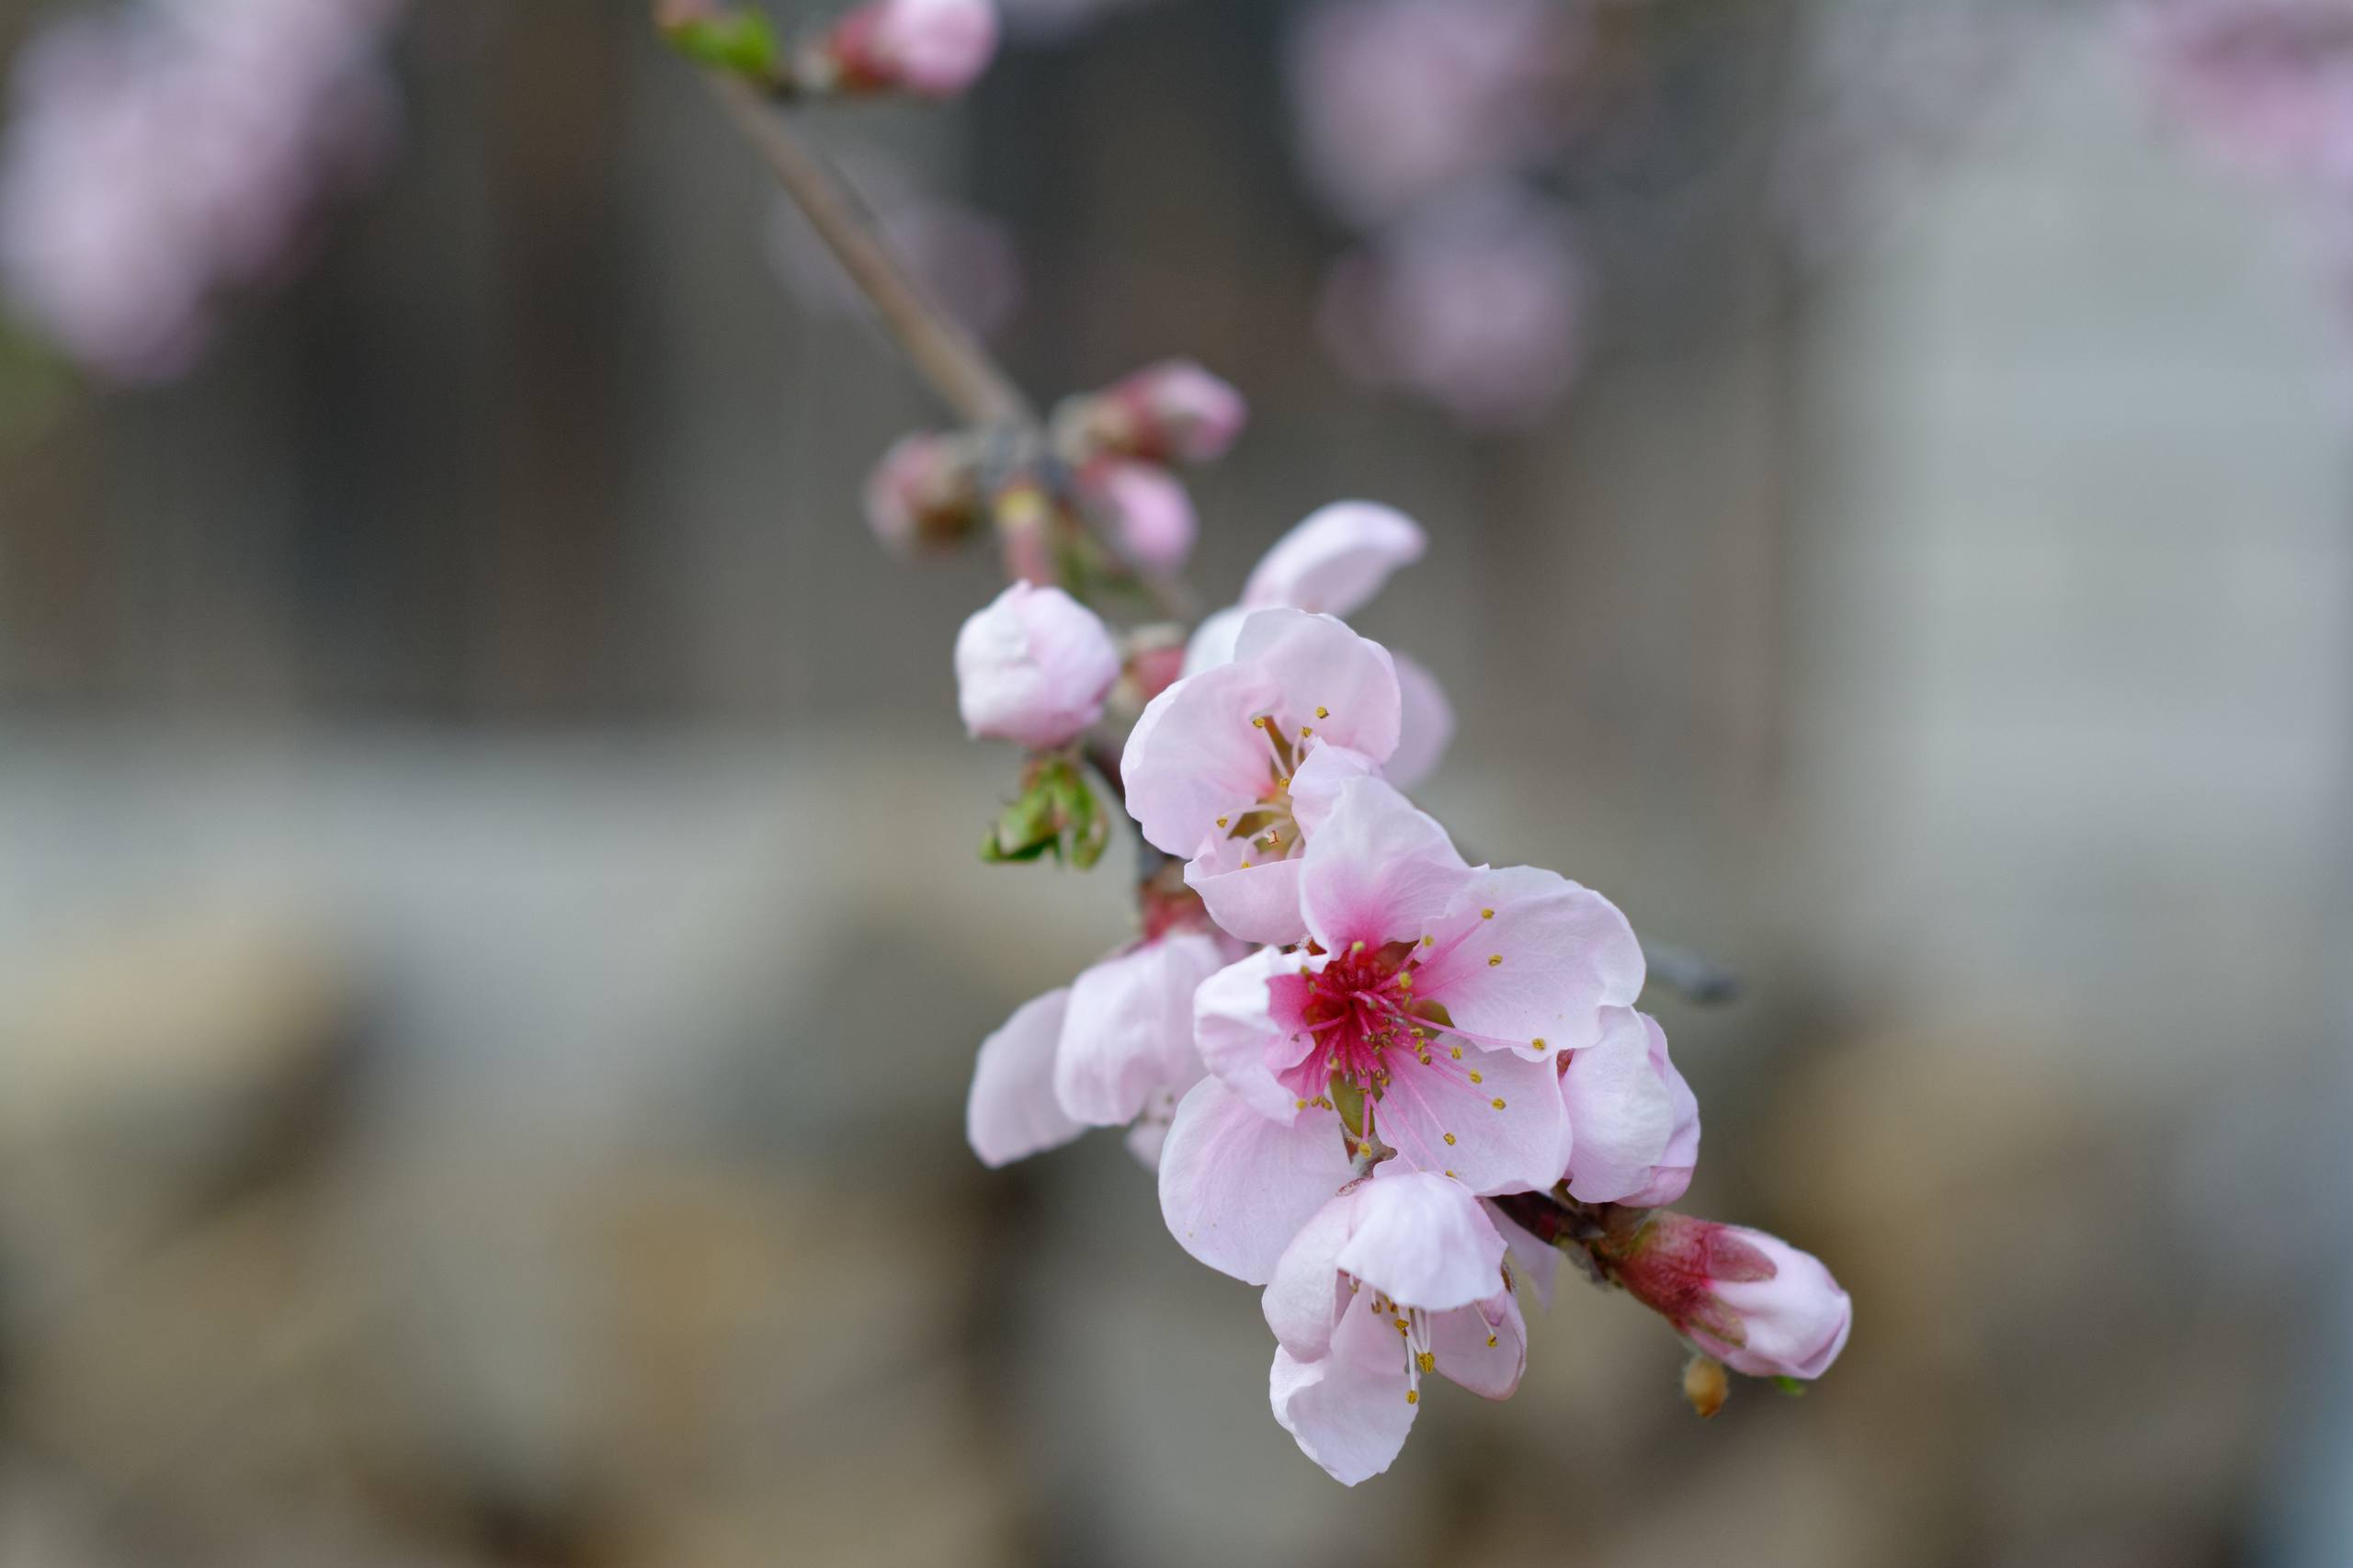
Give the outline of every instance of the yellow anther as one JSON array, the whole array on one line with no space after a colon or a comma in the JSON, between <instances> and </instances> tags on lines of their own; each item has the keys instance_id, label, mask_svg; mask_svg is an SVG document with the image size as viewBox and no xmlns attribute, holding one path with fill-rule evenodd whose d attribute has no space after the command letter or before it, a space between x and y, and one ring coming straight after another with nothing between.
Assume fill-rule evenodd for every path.
<instances>
[{"instance_id":1,"label":"yellow anther","mask_svg":"<svg viewBox=\"0 0 2353 1568\"><path fill-rule=\"evenodd\" d=\"M1425 1375L1433 1374L1435 1368L1435 1358L1434 1352L1423 1351L1417 1353L1415 1358L1419 1371Z\"/></svg>"},{"instance_id":2,"label":"yellow anther","mask_svg":"<svg viewBox=\"0 0 2353 1568\"><path fill-rule=\"evenodd\" d=\"M1246 859L1240 862L1239 869L1252 869L1252 862Z\"/></svg>"},{"instance_id":3,"label":"yellow anther","mask_svg":"<svg viewBox=\"0 0 2353 1568\"><path fill-rule=\"evenodd\" d=\"M1216 819L1216 824L1219 829L1225 829L1230 825L1231 816L1221 816Z\"/></svg>"},{"instance_id":4,"label":"yellow anther","mask_svg":"<svg viewBox=\"0 0 2353 1568\"><path fill-rule=\"evenodd\" d=\"M1267 721L1266 717L1260 716L1252 719L1252 726L1263 730L1267 727Z\"/></svg>"},{"instance_id":5,"label":"yellow anther","mask_svg":"<svg viewBox=\"0 0 2353 1568\"><path fill-rule=\"evenodd\" d=\"M1418 1391L1409 1388L1405 1395L1405 1402L1410 1405L1418 1404Z\"/></svg>"},{"instance_id":6,"label":"yellow anther","mask_svg":"<svg viewBox=\"0 0 2353 1568\"><path fill-rule=\"evenodd\" d=\"M1446 1177L1451 1179L1456 1178L1456 1172L1451 1169L1446 1169L1443 1174Z\"/></svg>"},{"instance_id":7,"label":"yellow anther","mask_svg":"<svg viewBox=\"0 0 2353 1568\"><path fill-rule=\"evenodd\" d=\"M1487 1346L1492 1348L1496 1346L1498 1343L1498 1336L1492 1333L1487 1338L1486 1343Z\"/></svg>"},{"instance_id":8,"label":"yellow anther","mask_svg":"<svg viewBox=\"0 0 2353 1568\"><path fill-rule=\"evenodd\" d=\"M1319 705L1315 710L1315 717L1320 720L1329 718L1329 711L1327 708Z\"/></svg>"},{"instance_id":9,"label":"yellow anther","mask_svg":"<svg viewBox=\"0 0 2353 1568\"><path fill-rule=\"evenodd\" d=\"M1301 739L1311 738L1314 731L1311 726L1302 725L1301 729Z\"/></svg>"},{"instance_id":10,"label":"yellow anther","mask_svg":"<svg viewBox=\"0 0 2353 1568\"><path fill-rule=\"evenodd\" d=\"M1456 1135L1449 1131L1443 1134L1443 1140L1449 1147L1457 1142Z\"/></svg>"},{"instance_id":11,"label":"yellow anther","mask_svg":"<svg viewBox=\"0 0 2353 1568\"><path fill-rule=\"evenodd\" d=\"M1425 935L1421 939L1421 946L1427 949L1434 946L1435 937L1431 935Z\"/></svg>"},{"instance_id":12,"label":"yellow anther","mask_svg":"<svg viewBox=\"0 0 2353 1568\"><path fill-rule=\"evenodd\" d=\"M1483 908L1482 913L1482 920L1490 920L1495 917L1495 911L1492 908Z\"/></svg>"},{"instance_id":13,"label":"yellow anther","mask_svg":"<svg viewBox=\"0 0 2353 1568\"><path fill-rule=\"evenodd\" d=\"M1546 1049L1546 1041L1541 1036L1531 1040L1531 1048L1540 1051Z\"/></svg>"},{"instance_id":14,"label":"yellow anther","mask_svg":"<svg viewBox=\"0 0 2353 1568\"><path fill-rule=\"evenodd\" d=\"M1361 953L1365 948L1365 943L1361 938L1352 942L1350 950L1352 955Z\"/></svg>"},{"instance_id":15,"label":"yellow anther","mask_svg":"<svg viewBox=\"0 0 2353 1568\"><path fill-rule=\"evenodd\" d=\"M1461 1045L1457 1044L1450 1048L1450 1057L1454 1060L1461 1060L1463 1055L1463 1051Z\"/></svg>"},{"instance_id":16,"label":"yellow anther","mask_svg":"<svg viewBox=\"0 0 2353 1568\"><path fill-rule=\"evenodd\" d=\"M1503 962L1502 955L1496 954L1489 957L1487 960L1490 967L1497 967Z\"/></svg>"},{"instance_id":17,"label":"yellow anther","mask_svg":"<svg viewBox=\"0 0 2353 1568\"><path fill-rule=\"evenodd\" d=\"M1501 1111L1506 1108L1506 1101L1500 1096L1494 1099L1491 1103L1495 1110Z\"/></svg>"},{"instance_id":18,"label":"yellow anther","mask_svg":"<svg viewBox=\"0 0 2353 1568\"><path fill-rule=\"evenodd\" d=\"M1295 1108L1301 1110L1309 1109L1309 1101L1304 1098L1296 1098L1295 1103Z\"/></svg>"},{"instance_id":19,"label":"yellow anther","mask_svg":"<svg viewBox=\"0 0 2353 1568\"><path fill-rule=\"evenodd\" d=\"M1468 1075L1471 1082L1474 1084L1480 1084L1483 1082L1483 1074L1476 1069L1470 1071Z\"/></svg>"}]
</instances>

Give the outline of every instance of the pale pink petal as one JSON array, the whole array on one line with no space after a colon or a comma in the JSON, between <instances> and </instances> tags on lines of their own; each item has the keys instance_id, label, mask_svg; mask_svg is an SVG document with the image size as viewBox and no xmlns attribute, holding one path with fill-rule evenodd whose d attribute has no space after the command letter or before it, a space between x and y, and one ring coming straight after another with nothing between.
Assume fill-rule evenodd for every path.
<instances>
[{"instance_id":1,"label":"pale pink petal","mask_svg":"<svg viewBox=\"0 0 2353 1568\"><path fill-rule=\"evenodd\" d=\"M1533 1299L1540 1308L1548 1309L1552 1303L1562 1257L1561 1253L1509 1219L1499 1207L1490 1202L1486 1207L1490 1217L1506 1242L1508 1265L1521 1291Z\"/></svg>"},{"instance_id":2,"label":"pale pink petal","mask_svg":"<svg viewBox=\"0 0 2353 1568\"><path fill-rule=\"evenodd\" d=\"M1559 1080L1572 1134L1567 1166L1571 1195L1585 1202L1618 1202L1643 1189L1652 1180L1675 1131L1675 1100L1653 1060L1650 1032L1656 1025L1629 1006L1603 1009L1601 1039L1574 1053Z\"/></svg>"},{"instance_id":3,"label":"pale pink petal","mask_svg":"<svg viewBox=\"0 0 2353 1568\"><path fill-rule=\"evenodd\" d=\"M1332 806L1308 844L1301 882L1301 901L1308 929L1327 950L1338 951L1358 938L1375 946L1392 940L1415 940L1431 930L1473 877L1438 823L1414 807L1392 787L1376 778L1358 778L1342 785Z\"/></svg>"},{"instance_id":4,"label":"pale pink petal","mask_svg":"<svg viewBox=\"0 0 2353 1568\"><path fill-rule=\"evenodd\" d=\"M1420 995L1443 1002L1457 1027L1539 1058L1591 1045L1600 1035L1602 1008L1631 1006L1642 992L1645 971L1642 949L1624 916L1603 896L1547 870L1520 867L1482 872L1467 883L1435 928L1438 942L1418 977ZM1302 893L1313 914L1313 869Z\"/></svg>"},{"instance_id":5,"label":"pale pink petal","mask_svg":"<svg viewBox=\"0 0 2353 1568\"><path fill-rule=\"evenodd\" d=\"M1277 696L1267 671L1236 662L1179 681L1148 703L1130 737L1121 760L1128 807L1147 841L1170 855L1192 856L1218 816L1253 805L1272 783L1267 738L1250 721L1272 709Z\"/></svg>"},{"instance_id":6,"label":"pale pink petal","mask_svg":"<svg viewBox=\"0 0 2353 1568\"><path fill-rule=\"evenodd\" d=\"M1524 1317L1514 1291L1500 1291L1477 1305L1451 1312L1432 1323L1432 1347L1436 1356L1438 1372L1466 1390L1490 1400L1506 1399L1516 1391L1525 1369L1527 1345Z\"/></svg>"},{"instance_id":7,"label":"pale pink petal","mask_svg":"<svg viewBox=\"0 0 2353 1568\"><path fill-rule=\"evenodd\" d=\"M1248 843L1221 836L1209 839L1183 871L1186 883L1199 894L1211 921L1229 935L1246 943L1286 945L1298 942L1305 935L1298 889L1302 862L1296 858L1244 864L1251 847Z\"/></svg>"},{"instance_id":8,"label":"pale pink petal","mask_svg":"<svg viewBox=\"0 0 2353 1568\"><path fill-rule=\"evenodd\" d=\"M1016 582L965 622L956 641L954 654L961 714L973 737L1009 739L1037 750L1061 746L1100 719L1104 699L1119 677L1121 663L1111 635L1099 618L1059 588Z\"/></svg>"},{"instance_id":9,"label":"pale pink petal","mask_svg":"<svg viewBox=\"0 0 2353 1568\"><path fill-rule=\"evenodd\" d=\"M1191 552L1198 532L1198 521L1190 495L1182 483L1157 463L1107 458L1083 472L1080 483L1112 513L1120 543L1132 560L1151 571L1170 572L1181 567Z\"/></svg>"},{"instance_id":10,"label":"pale pink petal","mask_svg":"<svg viewBox=\"0 0 2353 1568\"><path fill-rule=\"evenodd\" d=\"M1370 601L1396 569L1420 559L1427 544L1420 526L1392 507L1369 502L1343 502L1325 506L1301 522L1273 546L1253 572L1245 587L1240 604L1250 610L1279 607L1346 617Z\"/></svg>"},{"instance_id":11,"label":"pale pink petal","mask_svg":"<svg viewBox=\"0 0 2353 1568\"><path fill-rule=\"evenodd\" d=\"M1406 1059L1394 1062L1390 1085L1377 1105L1376 1127L1411 1169L1450 1172L1472 1193L1485 1194L1550 1188L1562 1168L1566 1122L1552 1062L1531 1062L1510 1053L1467 1051L1463 1061L1449 1062L1442 1043L1434 1045L1434 1066L1423 1069Z\"/></svg>"},{"instance_id":12,"label":"pale pink petal","mask_svg":"<svg viewBox=\"0 0 2353 1568\"><path fill-rule=\"evenodd\" d=\"M1353 1208L1352 1197L1338 1197L1323 1206L1306 1223L1279 1258L1261 1301L1267 1323L1285 1350L1305 1361L1329 1354L1335 1325L1351 1293L1339 1276L1339 1255L1347 1241Z\"/></svg>"},{"instance_id":13,"label":"pale pink petal","mask_svg":"<svg viewBox=\"0 0 2353 1568\"><path fill-rule=\"evenodd\" d=\"M1378 1338L1390 1358L1387 1368L1369 1355L1348 1354L1336 1345L1333 1354L1313 1362L1301 1362L1279 1347L1270 1377L1270 1398L1275 1417L1307 1456L1342 1483L1352 1486L1384 1471L1394 1460L1411 1429L1417 1406L1406 1401L1407 1382L1394 1336L1381 1321L1362 1311L1342 1315L1342 1338Z\"/></svg>"},{"instance_id":14,"label":"pale pink petal","mask_svg":"<svg viewBox=\"0 0 2353 1568\"><path fill-rule=\"evenodd\" d=\"M1755 1377L1783 1376L1811 1380L1824 1373L1844 1348L1852 1326L1851 1300L1819 1259L1768 1233L1732 1226L1733 1233L1773 1262L1775 1273L1766 1280L1713 1281L1715 1297L1737 1313L1745 1332L1745 1344L1734 1347L1695 1327L1690 1335L1701 1347L1734 1369Z\"/></svg>"},{"instance_id":15,"label":"pale pink petal","mask_svg":"<svg viewBox=\"0 0 2353 1568\"><path fill-rule=\"evenodd\" d=\"M1189 1015L1195 1043L1204 1065L1256 1113L1289 1126L1299 1115L1295 1096L1276 1081L1266 1062L1267 1048L1286 1031L1271 1012L1269 982L1295 968L1298 960L1268 947L1211 974L1194 993Z\"/></svg>"},{"instance_id":16,"label":"pale pink petal","mask_svg":"<svg viewBox=\"0 0 2353 1568\"><path fill-rule=\"evenodd\" d=\"M1053 1089L1062 1109L1075 1120L1099 1126L1123 1125L1139 1116L1154 1087L1199 1076L1192 1042L1192 1006L1195 988L1223 966L1226 958L1214 937L1197 931L1175 933L1091 967L1080 975L1072 991L1053 1073Z\"/></svg>"},{"instance_id":17,"label":"pale pink petal","mask_svg":"<svg viewBox=\"0 0 2353 1568\"><path fill-rule=\"evenodd\" d=\"M1404 654L1392 652L1392 656L1401 692L1401 731L1399 744L1382 772L1399 790L1410 791L1434 773L1443 759L1456 730L1454 712L1441 685L1427 667Z\"/></svg>"},{"instance_id":18,"label":"pale pink petal","mask_svg":"<svg viewBox=\"0 0 2353 1568\"><path fill-rule=\"evenodd\" d=\"M1180 1245L1198 1260L1252 1284L1266 1284L1278 1259L1301 1228L1351 1177L1335 1112L1311 1111L1288 1127L1261 1116L1213 1076L1196 1085L1180 1104L1161 1158L1159 1187L1164 1219Z\"/></svg>"},{"instance_id":19,"label":"pale pink petal","mask_svg":"<svg viewBox=\"0 0 2353 1568\"><path fill-rule=\"evenodd\" d=\"M1071 992L1063 987L1028 1002L982 1043L968 1101L968 1139L984 1164L995 1168L1071 1141L1086 1129L1063 1112L1051 1087L1054 1063Z\"/></svg>"},{"instance_id":20,"label":"pale pink petal","mask_svg":"<svg viewBox=\"0 0 2353 1568\"><path fill-rule=\"evenodd\" d=\"M1435 1174L1406 1172L1394 1176L1383 1173L1353 1194L1348 1239L1336 1258L1339 1268L1407 1305L1437 1312L1464 1306L1499 1292L1506 1244L1470 1191L1458 1182Z\"/></svg>"},{"instance_id":21,"label":"pale pink petal","mask_svg":"<svg viewBox=\"0 0 2353 1568\"><path fill-rule=\"evenodd\" d=\"M1153 1091L1142 1113L1127 1131L1123 1140L1132 1157L1146 1170L1156 1172L1175 1112L1183 1096L1205 1075L1198 1069L1184 1080Z\"/></svg>"},{"instance_id":22,"label":"pale pink petal","mask_svg":"<svg viewBox=\"0 0 2353 1568\"><path fill-rule=\"evenodd\" d=\"M1322 827L1337 801L1340 791L1350 779L1374 775L1379 771L1370 757L1337 744L1318 746L1302 764L1291 780L1290 791L1292 813L1305 837L1312 838Z\"/></svg>"},{"instance_id":23,"label":"pale pink petal","mask_svg":"<svg viewBox=\"0 0 2353 1568\"><path fill-rule=\"evenodd\" d=\"M1686 1194L1695 1170L1700 1146L1700 1122L1698 1101L1683 1074L1672 1063L1664 1030L1645 1014L1643 1017L1651 1044L1653 1065L1665 1085L1673 1112L1674 1129L1647 1184L1619 1200L1631 1207L1658 1207L1677 1202Z\"/></svg>"},{"instance_id":24,"label":"pale pink petal","mask_svg":"<svg viewBox=\"0 0 2353 1568\"><path fill-rule=\"evenodd\" d=\"M1203 619L1188 642L1183 673L1188 676L1233 662L1242 626L1251 612L1238 605L1215 611Z\"/></svg>"},{"instance_id":25,"label":"pale pink petal","mask_svg":"<svg viewBox=\"0 0 2353 1568\"><path fill-rule=\"evenodd\" d=\"M1284 608L1256 609L1245 622L1237 640L1234 667L1256 666L1263 671L1278 699L1271 710L1294 741L1301 727L1311 727L1321 744L1348 746L1381 765L1396 750L1401 719L1401 699L1392 658L1385 648L1358 635L1333 617Z\"/></svg>"}]
</instances>

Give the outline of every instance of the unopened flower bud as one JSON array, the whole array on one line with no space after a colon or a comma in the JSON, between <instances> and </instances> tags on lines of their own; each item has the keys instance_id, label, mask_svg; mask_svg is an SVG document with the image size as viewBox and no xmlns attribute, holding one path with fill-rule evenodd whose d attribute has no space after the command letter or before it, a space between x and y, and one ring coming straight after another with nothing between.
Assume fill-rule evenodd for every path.
<instances>
[{"instance_id":1,"label":"unopened flower bud","mask_svg":"<svg viewBox=\"0 0 2353 1568\"><path fill-rule=\"evenodd\" d=\"M1237 439L1248 418L1247 403L1233 387L1190 360L1170 360L1145 368L1076 404L1080 441L1091 450L1116 453L1163 463L1209 461L1222 456Z\"/></svg>"},{"instance_id":2,"label":"unopened flower bud","mask_svg":"<svg viewBox=\"0 0 2353 1568\"><path fill-rule=\"evenodd\" d=\"M972 85L991 63L998 44L998 22L992 0L870 0L837 21L810 51L808 74L835 90L856 92L902 91L936 98L956 97Z\"/></svg>"},{"instance_id":3,"label":"unopened flower bud","mask_svg":"<svg viewBox=\"0 0 2353 1568\"><path fill-rule=\"evenodd\" d=\"M1845 1346L1852 1320L1851 1300L1819 1260L1765 1233L1660 1210L1624 1241L1596 1251L1607 1273L1636 1298L1661 1313L1702 1352L1749 1376L1814 1379L1827 1369Z\"/></svg>"},{"instance_id":4,"label":"unopened flower bud","mask_svg":"<svg viewBox=\"0 0 2353 1568\"><path fill-rule=\"evenodd\" d=\"M961 714L973 737L1012 740L1037 751L1063 745L1093 725L1101 716L1105 697L1120 675L1120 659L1113 638L1099 618L1060 589L1018 581L965 623L957 639L954 656Z\"/></svg>"},{"instance_id":5,"label":"unopened flower bud","mask_svg":"<svg viewBox=\"0 0 2353 1568\"><path fill-rule=\"evenodd\" d=\"M865 510L870 528L890 548L900 554L913 554L950 545L966 537L981 519L983 506L973 454L967 440L948 435L916 434L903 438L889 450L870 477L865 491Z\"/></svg>"},{"instance_id":6,"label":"unopened flower bud","mask_svg":"<svg viewBox=\"0 0 2353 1568\"><path fill-rule=\"evenodd\" d=\"M1104 509L1123 553L1137 565L1153 572L1173 572L1182 567L1191 551L1199 529L1194 506L1183 484L1167 469L1153 462L1105 458L1089 464L1079 475L1080 486Z\"/></svg>"}]
</instances>

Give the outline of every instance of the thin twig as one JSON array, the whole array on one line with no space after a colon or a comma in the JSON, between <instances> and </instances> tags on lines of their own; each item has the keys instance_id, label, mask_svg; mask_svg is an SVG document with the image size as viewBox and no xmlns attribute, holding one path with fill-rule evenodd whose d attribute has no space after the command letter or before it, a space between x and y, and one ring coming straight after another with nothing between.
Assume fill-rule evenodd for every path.
<instances>
[{"instance_id":1,"label":"thin twig","mask_svg":"<svg viewBox=\"0 0 2353 1568\"><path fill-rule=\"evenodd\" d=\"M880 238L855 198L758 89L731 73L707 73L715 97L863 294L920 375L963 421L983 430L1015 426L1037 428L1039 417L1018 388L970 334L912 278Z\"/></svg>"}]
</instances>

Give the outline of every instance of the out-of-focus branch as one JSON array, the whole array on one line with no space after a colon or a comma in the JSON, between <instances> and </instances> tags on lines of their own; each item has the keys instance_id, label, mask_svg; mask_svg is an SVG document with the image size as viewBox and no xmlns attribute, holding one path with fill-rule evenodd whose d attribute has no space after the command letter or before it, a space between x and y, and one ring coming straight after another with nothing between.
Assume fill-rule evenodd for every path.
<instances>
[{"instance_id":1,"label":"out-of-focus branch","mask_svg":"<svg viewBox=\"0 0 2353 1568\"><path fill-rule=\"evenodd\" d=\"M1645 937L1642 939L1650 981L1672 990L1688 1001L1702 1006L1724 1005L1739 999L1742 985L1737 974L1692 949Z\"/></svg>"},{"instance_id":2,"label":"out-of-focus branch","mask_svg":"<svg viewBox=\"0 0 2353 1568\"><path fill-rule=\"evenodd\" d=\"M1038 415L1022 392L970 333L916 283L880 237L861 204L786 121L766 95L735 74L715 70L706 73L714 97L872 307L919 374L964 423L983 429L1040 428Z\"/></svg>"}]
</instances>

